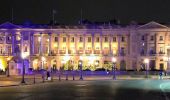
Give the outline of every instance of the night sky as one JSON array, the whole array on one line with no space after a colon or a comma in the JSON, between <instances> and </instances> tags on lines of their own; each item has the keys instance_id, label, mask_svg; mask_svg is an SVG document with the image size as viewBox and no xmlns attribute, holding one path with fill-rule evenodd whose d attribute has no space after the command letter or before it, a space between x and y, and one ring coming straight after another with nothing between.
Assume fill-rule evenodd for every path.
<instances>
[{"instance_id":1,"label":"night sky","mask_svg":"<svg viewBox=\"0 0 170 100\"><path fill-rule=\"evenodd\" d=\"M57 13L55 15L55 19L58 23L71 24L77 24L81 17L81 7L82 9L82 15L83 19L88 19L92 21L106 21L114 19L119 19L122 24L126 24L133 20L141 23L145 23L153 20L156 21L165 23L169 23L170 21L170 0L4 0L5 2L1 1L0 6L0 23L2 23L7 21L11 21L11 17L12 7L13 9L14 23L20 24L24 22L25 20L29 20L33 22L34 23L45 24L49 23L52 18L52 10L55 9Z\"/></svg>"}]
</instances>

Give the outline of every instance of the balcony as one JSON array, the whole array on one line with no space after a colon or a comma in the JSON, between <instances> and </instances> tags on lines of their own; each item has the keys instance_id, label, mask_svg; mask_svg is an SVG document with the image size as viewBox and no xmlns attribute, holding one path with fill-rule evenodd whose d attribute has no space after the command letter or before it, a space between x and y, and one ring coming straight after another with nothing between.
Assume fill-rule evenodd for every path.
<instances>
[{"instance_id":1,"label":"balcony","mask_svg":"<svg viewBox=\"0 0 170 100\"><path fill-rule=\"evenodd\" d=\"M92 50L85 50L85 54L92 54Z\"/></svg>"},{"instance_id":2,"label":"balcony","mask_svg":"<svg viewBox=\"0 0 170 100\"><path fill-rule=\"evenodd\" d=\"M105 50L101 53L106 56L110 54L109 50Z\"/></svg>"},{"instance_id":3,"label":"balcony","mask_svg":"<svg viewBox=\"0 0 170 100\"><path fill-rule=\"evenodd\" d=\"M94 54L100 54L100 50L94 50Z\"/></svg>"},{"instance_id":4,"label":"balcony","mask_svg":"<svg viewBox=\"0 0 170 100\"><path fill-rule=\"evenodd\" d=\"M66 54L66 50L59 50L59 54Z\"/></svg>"},{"instance_id":5,"label":"balcony","mask_svg":"<svg viewBox=\"0 0 170 100\"><path fill-rule=\"evenodd\" d=\"M78 54L83 54L84 52L84 50L78 50Z\"/></svg>"},{"instance_id":6,"label":"balcony","mask_svg":"<svg viewBox=\"0 0 170 100\"><path fill-rule=\"evenodd\" d=\"M68 54L75 54L74 50L68 50Z\"/></svg>"}]
</instances>

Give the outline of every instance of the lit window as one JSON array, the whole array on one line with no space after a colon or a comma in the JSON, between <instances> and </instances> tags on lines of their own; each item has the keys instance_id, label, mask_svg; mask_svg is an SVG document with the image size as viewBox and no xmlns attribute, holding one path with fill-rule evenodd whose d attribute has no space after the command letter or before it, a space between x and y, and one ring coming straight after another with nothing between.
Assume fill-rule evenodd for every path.
<instances>
[{"instance_id":1,"label":"lit window","mask_svg":"<svg viewBox=\"0 0 170 100\"><path fill-rule=\"evenodd\" d=\"M113 37L113 42L116 42L116 37Z\"/></svg>"},{"instance_id":2,"label":"lit window","mask_svg":"<svg viewBox=\"0 0 170 100\"><path fill-rule=\"evenodd\" d=\"M163 36L160 36L159 40L162 41L163 41Z\"/></svg>"},{"instance_id":3,"label":"lit window","mask_svg":"<svg viewBox=\"0 0 170 100\"><path fill-rule=\"evenodd\" d=\"M25 52L27 52L27 46L25 46L24 51Z\"/></svg>"},{"instance_id":4,"label":"lit window","mask_svg":"<svg viewBox=\"0 0 170 100\"><path fill-rule=\"evenodd\" d=\"M125 42L125 37L122 36L121 39L122 42Z\"/></svg>"},{"instance_id":5,"label":"lit window","mask_svg":"<svg viewBox=\"0 0 170 100\"><path fill-rule=\"evenodd\" d=\"M160 53L163 53L164 52L163 47L160 47Z\"/></svg>"},{"instance_id":6,"label":"lit window","mask_svg":"<svg viewBox=\"0 0 170 100\"><path fill-rule=\"evenodd\" d=\"M56 42L58 42L58 37L55 37L54 40Z\"/></svg>"},{"instance_id":7,"label":"lit window","mask_svg":"<svg viewBox=\"0 0 170 100\"><path fill-rule=\"evenodd\" d=\"M80 37L79 40L79 42L83 42L83 37Z\"/></svg>"},{"instance_id":8,"label":"lit window","mask_svg":"<svg viewBox=\"0 0 170 100\"><path fill-rule=\"evenodd\" d=\"M66 37L63 37L63 42L66 42Z\"/></svg>"},{"instance_id":9,"label":"lit window","mask_svg":"<svg viewBox=\"0 0 170 100\"><path fill-rule=\"evenodd\" d=\"M16 38L17 42L18 41L21 39L19 35L17 35Z\"/></svg>"},{"instance_id":10,"label":"lit window","mask_svg":"<svg viewBox=\"0 0 170 100\"><path fill-rule=\"evenodd\" d=\"M99 37L96 37L96 42L99 42L100 41Z\"/></svg>"},{"instance_id":11,"label":"lit window","mask_svg":"<svg viewBox=\"0 0 170 100\"><path fill-rule=\"evenodd\" d=\"M96 47L96 50L99 50L99 47Z\"/></svg>"},{"instance_id":12,"label":"lit window","mask_svg":"<svg viewBox=\"0 0 170 100\"><path fill-rule=\"evenodd\" d=\"M104 42L108 42L108 37L104 37Z\"/></svg>"},{"instance_id":13,"label":"lit window","mask_svg":"<svg viewBox=\"0 0 170 100\"><path fill-rule=\"evenodd\" d=\"M74 37L71 37L71 42L74 42Z\"/></svg>"},{"instance_id":14,"label":"lit window","mask_svg":"<svg viewBox=\"0 0 170 100\"><path fill-rule=\"evenodd\" d=\"M91 42L91 37L88 37L88 42Z\"/></svg>"}]
</instances>

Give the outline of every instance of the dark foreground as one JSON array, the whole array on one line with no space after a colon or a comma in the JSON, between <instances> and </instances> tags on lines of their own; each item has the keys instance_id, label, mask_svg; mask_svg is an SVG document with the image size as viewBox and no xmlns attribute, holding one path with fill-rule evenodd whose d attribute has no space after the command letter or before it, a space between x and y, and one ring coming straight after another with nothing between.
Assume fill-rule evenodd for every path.
<instances>
[{"instance_id":1,"label":"dark foreground","mask_svg":"<svg viewBox=\"0 0 170 100\"><path fill-rule=\"evenodd\" d=\"M110 81L103 80L101 81L60 81L62 82L57 81L41 84L41 83L34 85L12 86L14 87L1 87L0 90L0 100L169 100L170 96L170 81L168 80L118 80L114 81L110 80Z\"/></svg>"}]
</instances>

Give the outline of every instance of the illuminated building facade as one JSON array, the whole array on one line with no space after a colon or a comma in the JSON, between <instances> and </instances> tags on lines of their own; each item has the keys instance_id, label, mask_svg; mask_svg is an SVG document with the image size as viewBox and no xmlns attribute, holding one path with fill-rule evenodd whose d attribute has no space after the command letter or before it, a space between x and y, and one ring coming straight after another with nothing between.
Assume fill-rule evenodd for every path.
<instances>
[{"instance_id":1,"label":"illuminated building facade","mask_svg":"<svg viewBox=\"0 0 170 100\"><path fill-rule=\"evenodd\" d=\"M5 58L12 57L9 64L10 68L13 73L19 73L21 64L21 53L27 55L27 57L24 63L25 63L26 68L40 69L47 69L52 68L57 69L62 68L72 70L72 69L77 70L78 68L78 62L82 61L83 65L83 69L87 69L94 70L100 68L111 69L112 63L112 57L116 57L117 60L116 65L118 70L136 70L145 69L144 63L144 59L147 58L149 59L149 69L160 69L169 70L170 40L170 29L169 27L155 22L151 22L143 25L130 25L126 26L114 25L115 26L107 25L100 26L102 25L68 26L52 26L54 27L43 25L33 26L15 25L8 22L0 25L0 56Z\"/></svg>"}]
</instances>

